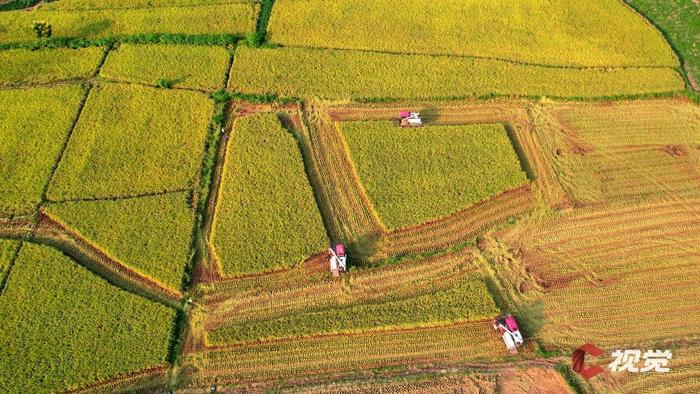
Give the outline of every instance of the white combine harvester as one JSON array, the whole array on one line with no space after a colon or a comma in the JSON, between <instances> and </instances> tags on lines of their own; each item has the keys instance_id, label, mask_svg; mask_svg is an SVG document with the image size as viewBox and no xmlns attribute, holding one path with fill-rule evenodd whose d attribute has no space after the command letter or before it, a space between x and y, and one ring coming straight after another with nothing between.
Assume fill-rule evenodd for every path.
<instances>
[{"instance_id":1,"label":"white combine harvester","mask_svg":"<svg viewBox=\"0 0 700 394\"><path fill-rule=\"evenodd\" d=\"M423 127L423 122L420 113L416 112L404 111L399 112L399 127Z\"/></svg>"},{"instance_id":2,"label":"white combine harvester","mask_svg":"<svg viewBox=\"0 0 700 394\"><path fill-rule=\"evenodd\" d=\"M521 334L516 319L511 315L509 314L504 316L500 316L494 319L492 323L494 330L500 334L508 350L511 354L515 354L518 352L517 348L523 344L523 338Z\"/></svg>"},{"instance_id":3,"label":"white combine harvester","mask_svg":"<svg viewBox=\"0 0 700 394\"><path fill-rule=\"evenodd\" d=\"M333 276L336 277L340 276L340 273L345 272L347 267L347 256L345 252L344 244L335 244L329 249L331 253L330 262L330 270Z\"/></svg>"}]
</instances>

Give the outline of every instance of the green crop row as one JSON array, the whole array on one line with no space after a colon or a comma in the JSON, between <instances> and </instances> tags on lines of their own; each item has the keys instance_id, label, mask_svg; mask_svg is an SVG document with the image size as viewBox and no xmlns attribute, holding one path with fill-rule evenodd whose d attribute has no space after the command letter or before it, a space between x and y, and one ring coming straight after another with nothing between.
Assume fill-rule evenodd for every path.
<instances>
[{"instance_id":1,"label":"green crop row","mask_svg":"<svg viewBox=\"0 0 700 394\"><path fill-rule=\"evenodd\" d=\"M700 9L697 0L668 0L664 1L654 0L625 0L631 5L653 21L664 33L678 52L684 59L689 77L693 83L696 90L700 90Z\"/></svg>"},{"instance_id":2,"label":"green crop row","mask_svg":"<svg viewBox=\"0 0 700 394\"><path fill-rule=\"evenodd\" d=\"M107 83L95 87L91 92L48 192L49 199L55 200L132 195L166 191L183 190L192 187L202 158L205 138L214 104L202 93L177 90L162 90L149 87Z\"/></svg>"},{"instance_id":3,"label":"green crop row","mask_svg":"<svg viewBox=\"0 0 700 394\"><path fill-rule=\"evenodd\" d=\"M110 53L101 71L101 76L108 79L156 85L161 81L171 86L200 89L215 90L221 87L224 81L229 62L230 52L222 47L209 47L182 45L133 45L123 44Z\"/></svg>"},{"instance_id":4,"label":"green crop row","mask_svg":"<svg viewBox=\"0 0 700 394\"><path fill-rule=\"evenodd\" d=\"M269 28L271 42L287 45L326 48L359 49L406 53L467 55L549 65L594 66L678 66L678 61L660 34L617 0L581 0L573 2L541 0L495 0L487 1L411 0L398 3L394 0L378 0L363 2L351 0L278 0L275 5ZM471 77L467 71L461 75L464 79Z\"/></svg>"},{"instance_id":5,"label":"green crop row","mask_svg":"<svg viewBox=\"0 0 700 394\"><path fill-rule=\"evenodd\" d=\"M0 386L4 392L45 393L62 391L166 362L170 334L175 312L167 307L156 304L116 288L89 272L58 251L33 244L25 244L15 264L0 304L0 348Z\"/></svg>"},{"instance_id":6,"label":"green crop row","mask_svg":"<svg viewBox=\"0 0 700 394\"><path fill-rule=\"evenodd\" d=\"M261 271L291 266L322 250L327 246L328 240L312 190L305 173L303 162L295 137L283 128L275 114L260 114L237 119L230 139L215 219L213 241L224 274L231 275Z\"/></svg>"},{"instance_id":7,"label":"green crop row","mask_svg":"<svg viewBox=\"0 0 700 394\"><path fill-rule=\"evenodd\" d=\"M62 80L85 78L94 72L103 54L103 50L97 47L80 49L59 48L52 50L45 49L33 51L19 49L0 51L0 62L3 66L0 70L0 84L39 83L45 83Z\"/></svg>"},{"instance_id":8,"label":"green crop row","mask_svg":"<svg viewBox=\"0 0 700 394\"><path fill-rule=\"evenodd\" d=\"M80 87L73 85L64 85L52 88L39 88L8 90L0 90L0 148L0 213L25 213L31 211L41 200L41 196L76 113L84 93Z\"/></svg>"},{"instance_id":9,"label":"green crop row","mask_svg":"<svg viewBox=\"0 0 700 394\"><path fill-rule=\"evenodd\" d=\"M140 273L176 290L181 288L185 266L188 261L194 217L193 211L188 205L188 192L161 195L127 199L71 202L50 204L45 208L49 214L103 250L112 257Z\"/></svg>"},{"instance_id":10,"label":"green crop row","mask_svg":"<svg viewBox=\"0 0 700 394\"><path fill-rule=\"evenodd\" d=\"M380 303L361 304L350 307L295 314L264 321L245 321L210 332L207 337L214 343L236 342L278 338L305 336L322 333L345 333L377 329L404 328L447 324L459 321L472 321L489 318L497 314L498 310L483 282L476 279L464 280L451 289L411 298Z\"/></svg>"},{"instance_id":11,"label":"green crop row","mask_svg":"<svg viewBox=\"0 0 700 394\"><path fill-rule=\"evenodd\" d=\"M255 29L255 22L258 4L225 4L193 7L154 7L146 8L64 11L38 10L30 12L24 11L11 11L0 13L0 42L20 42L34 40L35 34L32 28L32 22L36 20L44 20L52 26L53 37L90 38L133 35L144 33L214 34L228 33L242 36Z\"/></svg>"},{"instance_id":12,"label":"green crop row","mask_svg":"<svg viewBox=\"0 0 700 394\"><path fill-rule=\"evenodd\" d=\"M451 214L467 206L527 182L526 174L522 171L520 163L504 127L496 124L451 126L430 126L417 129L405 129L398 127L396 123L381 121L342 122L341 127L359 177L369 197L383 222L389 229L407 227Z\"/></svg>"},{"instance_id":13,"label":"green crop row","mask_svg":"<svg viewBox=\"0 0 700 394\"><path fill-rule=\"evenodd\" d=\"M229 84L229 88L245 93L273 93L283 96L306 97L316 95L330 99L375 98L423 98L507 96L590 98L610 96L651 94L684 91L684 83L680 75L671 68L628 68L594 69L555 68L516 64L502 61L441 56L400 55L357 51L344 51L297 48L267 48L255 49L240 47L237 51Z\"/></svg>"}]
</instances>

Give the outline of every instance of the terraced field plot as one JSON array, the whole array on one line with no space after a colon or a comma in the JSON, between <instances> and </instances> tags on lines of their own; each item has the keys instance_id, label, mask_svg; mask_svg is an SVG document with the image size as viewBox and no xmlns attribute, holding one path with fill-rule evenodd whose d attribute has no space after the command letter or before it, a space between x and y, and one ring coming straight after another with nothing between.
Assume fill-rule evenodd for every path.
<instances>
[{"instance_id":1,"label":"terraced field plot","mask_svg":"<svg viewBox=\"0 0 700 394\"><path fill-rule=\"evenodd\" d=\"M122 44L118 49L111 52L100 74L104 78L111 80L133 82L151 85L157 85L159 80L177 87L211 90L216 90L224 84L230 56L229 51L222 47L195 46L181 45L132 45Z\"/></svg>"},{"instance_id":2,"label":"terraced field plot","mask_svg":"<svg viewBox=\"0 0 700 394\"><path fill-rule=\"evenodd\" d=\"M243 4L204 5L193 7L156 7L67 10L59 10L11 11L0 13L0 23L4 27L0 32L0 42L24 42L36 39L30 24L35 20L46 20L52 25L53 37L65 38L84 37L88 38L156 33L199 34L231 34L242 35L254 30L257 6L252 3Z\"/></svg>"},{"instance_id":3,"label":"terraced field plot","mask_svg":"<svg viewBox=\"0 0 700 394\"><path fill-rule=\"evenodd\" d=\"M0 85L7 84L43 83L89 77L94 72L103 54L103 49L98 47L89 47L91 48L73 49L63 48L36 50L31 51L22 49L0 51L0 64L4 65L0 70Z\"/></svg>"},{"instance_id":4,"label":"terraced field plot","mask_svg":"<svg viewBox=\"0 0 700 394\"><path fill-rule=\"evenodd\" d=\"M0 158L0 214L11 214L31 212L41 200L42 194L67 136L73 119L76 115L83 92L80 87L73 85L64 85L53 88L38 88L11 90L0 90L0 105L3 109L0 113Z\"/></svg>"},{"instance_id":5,"label":"terraced field plot","mask_svg":"<svg viewBox=\"0 0 700 394\"><path fill-rule=\"evenodd\" d=\"M401 228L415 225L451 214L462 208L528 182L503 125L430 126L419 129L402 129L392 122L345 122L340 125L359 177L380 217L388 228Z\"/></svg>"},{"instance_id":6,"label":"terraced field plot","mask_svg":"<svg viewBox=\"0 0 700 394\"><path fill-rule=\"evenodd\" d=\"M58 251L46 247L25 244L13 269L0 303L0 319L3 329L0 335L0 343L5 350L0 355L0 386L12 392L50 392L77 388L91 382L114 377L144 368L157 366L165 363L168 350L168 341L175 312L169 308L150 302L116 288L76 264Z\"/></svg>"},{"instance_id":7,"label":"terraced field plot","mask_svg":"<svg viewBox=\"0 0 700 394\"><path fill-rule=\"evenodd\" d=\"M284 130L276 114L261 114L242 118L235 122L228 149L228 159L223 173L222 188L218 200L213 239L221 269L225 275L243 274L289 267L326 248L328 241L305 170L296 140L289 131Z\"/></svg>"},{"instance_id":8,"label":"terraced field plot","mask_svg":"<svg viewBox=\"0 0 700 394\"><path fill-rule=\"evenodd\" d=\"M55 201L71 199L129 196L170 191L181 191L189 189L194 185L198 167L201 163L205 137L213 109L212 104L203 94L194 92L158 90L148 87L106 83L95 87L91 92L82 115L72 135L48 192L48 197Z\"/></svg>"},{"instance_id":9,"label":"terraced field plot","mask_svg":"<svg viewBox=\"0 0 700 394\"><path fill-rule=\"evenodd\" d=\"M283 96L307 97L316 95L328 99L425 98L507 96L586 98L671 92L684 90L683 80L672 68L622 68L602 69L552 68L488 59L475 59L445 56L406 55L360 51L340 51L290 47L254 49L239 47L236 53L229 88L251 94L276 93Z\"/></svg>"},{"instance_id":10,"label":"terraced field plot","mask_svg":"<svg viewBox=\"0 0 700 394\"><path fill-rule=\"evenodd\" d=\"M191 237L194 221L192 209L187 205L187 191L169 194L128 199L95 201L67 202L47 205L48 214L78 233L110 256L139 272L175 290L179 290L181 286L185 267L189 260Z\"/></svg>"},{"instance_id":11,"label":"terraced field plot","mask_svg":"<svg viewBox=\"0 0 700 394\"><path fill-rule=\"evenodd\" d=\"M595 66L632 66L649 65L675 67L678 63L671 50L658 32L619 2L614 0L588 0L572 3L531 0L516 2L504 0L485 2L456 2L448 0L412 0L401 7L391 0L380 0L360 3L350 0L335 1L332 5L323 0L281 0L276 2L269 29L271 42L292 46L376 50L388 52L459 55L506 59L521 62L554 65ZM615 32L610 32L609 26L616 26Z\"/></svg>"}]
</instances>

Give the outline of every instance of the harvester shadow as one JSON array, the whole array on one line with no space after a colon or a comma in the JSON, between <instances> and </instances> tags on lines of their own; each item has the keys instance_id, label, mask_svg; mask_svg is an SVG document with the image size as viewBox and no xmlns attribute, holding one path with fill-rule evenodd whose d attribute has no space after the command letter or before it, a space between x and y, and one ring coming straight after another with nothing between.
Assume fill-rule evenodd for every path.
<instances>
[{"instance_id":1,"label":"harvester shadow","mask_svg":"<svg viewBox=\"0 0 700 394\"><path fill-rule=\"evenodd\" d=\"M424 123L427 124L435 123L439 121L440 119L440 112L438 108L434 107L427 107L429 108L424 108L420 110L421 118L422 118Z\"/></svg>"},{"instance_id":2,"label":"harvester shadow","mask_svg":"<svg viewBox=\"0 0 700 394\"><path fill-rule=\"evenodd\" d=\"M347 245L349 253L349 262L351 266L365 266L376 253L378 248L377 245L380 237L376 234L368 234L362 235L351 241Z\"/></svg>"}]
</instances>

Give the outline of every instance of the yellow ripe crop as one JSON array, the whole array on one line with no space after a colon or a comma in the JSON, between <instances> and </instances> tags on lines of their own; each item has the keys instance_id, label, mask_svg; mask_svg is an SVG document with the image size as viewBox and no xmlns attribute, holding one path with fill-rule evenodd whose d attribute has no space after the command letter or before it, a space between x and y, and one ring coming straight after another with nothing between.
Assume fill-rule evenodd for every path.
<instances>
[{"instance_id":1,"label":"yellow ripe crop","mask_svg":"<svg viewBox=\"0 0 700 394\"><path fill-rule=\"evenodd\" d=\"M162 7L67 11L61 10L53 11L47 10L27 11L10 11L0 13L0 42L9 42L28 41L36 38L31 26L32 21L40 19L48 22L52 27L53 37L74 37L93 38L98 37L131 35L143 33L217 34L222 33L242 35L254 30L257 5L249 4L229 4L192 7Z\"/></svg>"},{"instance_id":2,"label":"yellow ripe crop","mask_svg":"<svg viewBox=\"0 0 700 394\"><path fill-rule=\"evenodd\" d=\"M173 45L132 45L122 44L119 48L110 53L99 75L111 80L134 82L155 85L159 79L167 80L177 87L196 88L200 89L215 90L222 87L228 66L229 56L229 51L222 47L208 46Z\"/></svg>"},{"instance_id":3,"label":"yellow ripe crop","mask_svg":"<svg viewBox=\"0 0 700 394\"><path fill-rule=\"evenodd\" d=\"M302 97L315 95L330 99L375 98L435 98L498 95L569 97L596 97L682 91L684 87L683 79L671 68L629 68L595 69L556 68L516 64L502 61L444 56L427 56L390 54L356 51L342 51L296 48L256 49L240 47L236 52L232 74L229 83L229 88L247 93L277 93L283 95Z\"/></svg>"},{"instance_id":4,"label":"yellow ripe crop","mask_svg":"<svg viewBox=\"0 0 700 394\"><path fill-rule=\"evenodd\" d=\"M0 303L0 344L3 350L0 354L0 384L4 391L13 393L60 392L100 380L106 379L165 363L175 311L114 287L61 253L48 247L25 243L15 264Z\"/></svg>"},{"instance_id":5,"label":"yellow ripe crop","mask_svg":"<svg viewBox=\"0 0 700 394\"><path fill-rule=\"evenodd\" d=\"M155 196L113 200L67 202L47 205L46 209L49 214L88 240L113 258L140 273L176 290L181 288L184 270L189 257L189 250L194 217L192 210L187 206L187 192L181 192Z\"/></svg>"},{"instance_id":6,"label":"yellow ripe crop","mask_svg":"<svg viewBox=\"0 0 700 394\"><path fill-rule=\"evenodd\" d=\"M55 81L82 78L88 77L96 68L103 53L102 48L96 47L77 49L60 48L36 50L32 51L21 49L0 51L0 74L0 84L35 83L45 83Z\"/></svg>"},{"instance_id":7,"label":"yellow ripe crop","mask_svg":"<svg viewBox=\"0 0 700 394\"><path fill-rule=\"evenodd\" d=\"M62 85L52 88L40 88L5 90L0 90L0 142L0 209L0 213L25 213L31 211L41 200L41 194L67 135L72 120L76 115L83 92L80 87L73 85Z\"/></svg>"},{"instance_id":8,"label":"yellow ripe crop","mask_svg":"<svg viewBox=\"0 0 700 394\"><path fill-rule=\"evenodd\" d=\"M188 189L193 183L202 159L205 137L210 120L213 103L202 93L177 90L165 90L139 86L107 83L93 89L56 172L48 194L50 199L57 200L91 197L110 197Z\"/></svg>"},{"instance_id":9,"label":"yellow ripe crop","mask_svg":"<svg viewBox=\"0 0 700 394\"><path fill-rule=\"evenodd\" d=\"M256 272L291 266L302 261L314 253L322 251L327 247L328 240L304 167L301 155L295 138L283 128L275 114L263 114L246 117L236 120L230 141L216 213L213 239L223 273L229 275Z\"/></svg>"},{"instance_id":10,"label":"yellow ripe crop","mask_svg":"<svg viewBox=\"0 0 700 394\"><path fill-rule=\"evenodd\" d=\"M522 62L552 65L595 66L632 66L647 65L677 67L678 60L659 32L617 0L492 0L488 1L412 0L399 2L392 0L357 1L353 0L279 0L275 4L269 28L271 42L287 45L326 48L360 49L407 53L462 55L512 60Z\"/></svg>"},{"instance_id":11,"label":"yellow ripe crop","mask_svg":"<svg viewBox=\"0 0 700 394\"><path fill-rule=\"evenodd\" d=\"M10 265L16 253L19 242L11 240L6 240L2 239L4 240L0 240L0 283L4 283L6 272Z\"/></svg>"},{"instance_id":12,"label":"yellow ripe crop","mask_svg":"<svg viewBox=\"0 0 700 394\"><path fill-rule=\"evenodd\" d=\"M356 169L368 195L383 222L391 229L407 227L451 214L467 206L527 182L527 178L503 126L499 125L432 126L417 129L404 129L391 122L364 121L342 123L342 129Z\"/></svg>"},{"instance_id":13,"label":"yellow ripe crop","mask_svg":"<svg viewBox=\"0 0 700 394\"><path fill-rule=\"evenodd\" d=\"M216 5L233 4L254 4L257 0L156 0L63 0L48 2L41 5L42 10L81 10L104 9L139 8L158 7L180 7L210 5L214 2Z\"/></svg>"}]
</instances>

